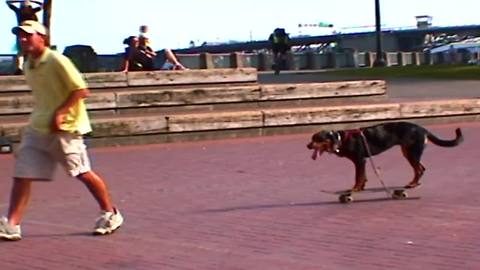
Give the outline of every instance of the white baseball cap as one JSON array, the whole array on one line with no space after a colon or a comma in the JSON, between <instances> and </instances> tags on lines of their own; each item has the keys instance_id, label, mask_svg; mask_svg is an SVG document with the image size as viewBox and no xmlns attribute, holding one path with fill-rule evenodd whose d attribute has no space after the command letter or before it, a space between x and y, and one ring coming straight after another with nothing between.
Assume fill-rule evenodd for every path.
<instances>
[{"instance_id":1,"label":"white baseball cap","mask_svg":"<svg viewBox=\"0 0 480 270\"><path fill-rule=\"evenodd\" d=\"M41 35L47 35L47 30L44 25L36 21L32 20L25 20L27 21L23 21L21 25L16 27L12 28L12 33L18 36L19 32L19 31L23 31L27 33L32 34L37 33Z\"/></svg>"}]
</instances>

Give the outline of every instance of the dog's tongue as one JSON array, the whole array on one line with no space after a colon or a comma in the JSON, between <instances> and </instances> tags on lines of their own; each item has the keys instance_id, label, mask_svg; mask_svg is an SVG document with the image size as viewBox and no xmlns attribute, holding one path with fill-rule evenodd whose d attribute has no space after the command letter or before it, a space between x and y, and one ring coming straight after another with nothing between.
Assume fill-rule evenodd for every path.
<instances>
[{"instance_id":1,"label":"dog's tongue","mask_svg":"<svg viewBox=\"0 0 480 270\"><path fill-rule=\"evenodd\" d=\"M311 157L313 160L316 160L317 157L320 156L321 152L317 149L314 149Z\"/></svg>"}]
</instances>

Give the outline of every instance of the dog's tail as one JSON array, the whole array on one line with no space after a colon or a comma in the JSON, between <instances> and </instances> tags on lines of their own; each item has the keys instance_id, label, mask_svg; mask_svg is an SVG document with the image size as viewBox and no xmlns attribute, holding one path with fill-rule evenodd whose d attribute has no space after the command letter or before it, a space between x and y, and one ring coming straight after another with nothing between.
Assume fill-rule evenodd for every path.
<instances>
[{"instance_id":1,"label":"dog's tail","mask_svg":"<svg viewBox=\"0 0 480 270\"><path fill-rule=\"evenodd\" d=\"M444 140L440 139L431 133L429 132L427 132L427 139L436 145L444 147L453 147L459 145L462 141L463 143L463 136L461 131L459 127L455 130L456 134L456 138L452 140Z\"/></svg>"}]
</instances>

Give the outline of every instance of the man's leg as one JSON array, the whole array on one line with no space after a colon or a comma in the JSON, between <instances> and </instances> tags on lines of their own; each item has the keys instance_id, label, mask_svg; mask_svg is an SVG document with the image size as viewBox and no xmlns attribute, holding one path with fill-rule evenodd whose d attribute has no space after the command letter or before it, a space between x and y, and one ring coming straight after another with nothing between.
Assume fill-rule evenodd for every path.
<instances>
[{"instance_id":1,"label":"man's leg","mask_svg":"<svg viewBox=\"0 0 480 270\"><path fill-rule=\"evenodd\" d=\"M274 74L277 75L280 73L281 67L281 53L277 52L274 52L274 72L275 70Z\"/></svg>"},{"instance_id":2,"label":"man's leg","mask_svg":"<svg viewBox=\"0 0 480 270\"><path fill-rule=\"evenodd\" d=\"M16 153L16 157L13 181L10 197L10 203L7 216L0 218L0 238L11 240L21 240L21 233L20 224L30 200L32 184L33 181L49 181L52 175L54 164L48 155L39 148L49 145L48 141L43 136L39 136L27 127L22 134L22 142Z\"/></svg>"},{"instance_id":3,"label":"man's leg","mask_svg":"<svg viewBox=\"0 0 480 270\"><path fill-rule=\"evenodd\" d=\"M0 239L16 241L22 239L21 232L20 223L30 199L31 185L32 180L23 178L14 178L13 184L11 192L10 203L9 209L7 217L0 217Z\"/></svg>"},{"instance_id":4,"label":"man's leg","mask_svg":"<svg viewBox=\"0 0 480 270\"><path fill-rule=\"evenodd\" d=\"M101 216L97 220L94 230L94 234L100 235L111 234L120 227L123 223L123 217L119 211L112 205L108 190L104 181L102 178L92 171L88 171L77 176L87 187L99 204L99 205L102 210Z\"/></svg>"},{"instance_id":5,"label":"man's leg","mask_svg":"<svg viewBox=\"0 0 480 270\"><path fill-rule=\"evenodd\" d=\"M108 190L104 180L101 177L91 170L88 154L82 136L72 134L64 133L58 135L60 149L58 158L68 173L83 182L97 202L101 210L101 216L97 219L94 230L94 234L99 234L101 235L113 233L117 229L123 224L123 217L116 207L113 206Z\"/></svg>"},{"instance_id":6,"label":"man's leg","mask_svg":"<svg viewBox=\"0 0 480 270\"><path fill-rule=\"evenodd\" d=\"M281 54L281 59L280 57L281 61L280 61L281 63L281 70L288 70L288 56L286 51L283 51Z\"/></svg>"},{"instance_id":7,"label":"man's leg","mask_svg":"<svg viewBox=\"0 0 480 270\"><path fill-rule=\"evenodd\" d=\"M14 178L12 190L11 191L10 204L7 219L8 217L9 224L14 225L19 225L23 216L30 199L31 190L31 186L32 182L31 179L19 178Z\"/></svg>"},{"instance_id":8,"label":"man's leg","mask_svg":"<svg viewBox=\"0 0 480 270\"><path fill-rule=\"evenodd\" d=\"M101 210L108 212L113 212L114 210L107 187L103 179L93 171L88 171L77 176L77 178L83 182L87 187L90 192L96 200L100 206Z\"/></svg>"}]
</instances>

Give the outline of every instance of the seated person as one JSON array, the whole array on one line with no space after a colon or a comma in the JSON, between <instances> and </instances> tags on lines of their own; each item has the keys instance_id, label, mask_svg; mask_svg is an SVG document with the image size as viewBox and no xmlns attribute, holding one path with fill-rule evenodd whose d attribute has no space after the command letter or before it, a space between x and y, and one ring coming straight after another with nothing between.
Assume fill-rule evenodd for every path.
<instances>
[{"instance_id":1,"label":"seated person","mask_svg":"<svg viewBox=\"0 0 480 270\"><path fill-rule=\"evenodd\" d=\"M123 67L123 72L132 71L140 71L144 70L144 67L142 61L142 54L138 48L139 42L138 38L135 36L130 36L123 41L123 44L128 45L125 49Z\"/></svg>"},{"instance_id":2,"label":"seated person","mask_svg":"<svg viewBox=\"0 0 480 270\"><path fill-rule=\"evenodd\" d=\"M130 36L124 40L124 44L129 45L125 49L123 68L122 70L125 72L130 71L150 71L155 70L154 64L154 60L157 56L157 53L148 45L148 38L142 37ZM173 52L169 49L164 49L160 55L161 59L163 57L165 62L160 69L164 70L186 70L187 68L182 65L175 56Z\"/></svg>"}]
</instances>

